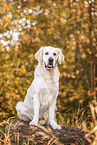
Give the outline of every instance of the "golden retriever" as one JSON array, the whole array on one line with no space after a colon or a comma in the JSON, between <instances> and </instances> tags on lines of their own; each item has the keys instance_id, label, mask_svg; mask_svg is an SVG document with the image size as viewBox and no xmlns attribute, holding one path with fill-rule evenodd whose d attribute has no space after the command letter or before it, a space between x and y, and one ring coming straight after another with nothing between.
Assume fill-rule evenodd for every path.
<instances>
[{"instance_id":1,"label":"golden retriever","mask_svg":"<svg viewBox=\"0 0 97 145\"><path fill-rule=\"evenodd\" d=\"M31 120L29 124L32 125L36 125L37 127L37 123L45 124L44 123L43 119L42 121L43 114L45 117L47 122L48 121L50 125L53 129L61 129L61 126L56 123L55 110L56 112L56 102L59 90L59 77L60 73L58 69L58 63L61 64L64 60L64 56L59 48L55 48L50 46L45 46L47 47L41 47L35 55L35 57L38 61L38 65L36 67L34 74L34 79L30 87L28 88L26 96L24 102L21 101L17 103L16 108L18 115L21 120L27 121Z\"/></svg>"}]
</instances>

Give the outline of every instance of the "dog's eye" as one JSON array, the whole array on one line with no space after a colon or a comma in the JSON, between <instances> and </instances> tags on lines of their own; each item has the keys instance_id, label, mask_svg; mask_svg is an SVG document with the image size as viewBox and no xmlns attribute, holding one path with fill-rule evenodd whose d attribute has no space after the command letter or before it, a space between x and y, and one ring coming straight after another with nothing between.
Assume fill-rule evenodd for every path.
<instances>
[{"instance_id":1,"label":"dog's eye","mask_svg":"<svg viewBox=\"0 0 97 145\"><path fill-rule=\"evenodd\" d=\"M55 56L58 54L54 53L52 54Z\"/></svg>"},{"instance_id":2,"label":"dog's eye","mask_svg":"<svg viewBox=\"0 0 97 145\"><path fill-rule=\"evenodd\" d=\"M45 55L48 55L50 53L46 52Z\"/></svg>"}]
</instances>

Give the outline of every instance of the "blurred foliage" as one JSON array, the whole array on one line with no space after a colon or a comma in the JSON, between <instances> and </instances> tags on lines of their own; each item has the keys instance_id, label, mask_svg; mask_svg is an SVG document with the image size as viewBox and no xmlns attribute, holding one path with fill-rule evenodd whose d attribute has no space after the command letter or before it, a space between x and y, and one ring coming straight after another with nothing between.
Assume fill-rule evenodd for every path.
<instances>
[{"instance_id":1,"label":"blurred foliage","mask_svg":"<svg viewBox=\"0 0 97 145\"><path fill-rule=\"evenodd\" d=\"M32 81L34 76L34 70L37 63L34 57L35 52L42 46L52 45L52 46L61 48L65 56L65 60L62 66L59 67L61 73L60 78L60 90L58 100L58 107L57 116L60 123L66 122L64 121L67 120L67 124L72 123L72 118L76 120L82 121L83 117L88 123L92 121L92 116L90 106L94 100L94 107L97 107L96 97L97 85L97 27L96 19L97 13L97 5L96 0L58 0L44 0L1 0L0 3L0 67L0 122L5 118L16 115L15 107L16 103L20 100L24 100L26 92ZM68 118L70 119L69 123L68 122ZM97 109L95 112L97 113Z\"/></svg>"}]
</instances>

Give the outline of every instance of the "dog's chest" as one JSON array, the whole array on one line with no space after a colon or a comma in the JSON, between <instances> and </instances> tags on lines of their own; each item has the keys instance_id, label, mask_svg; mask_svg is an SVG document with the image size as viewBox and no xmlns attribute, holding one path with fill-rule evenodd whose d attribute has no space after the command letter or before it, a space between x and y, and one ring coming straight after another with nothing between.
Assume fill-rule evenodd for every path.
<instances>
[{"instance_id":1,"label":"dog's chest","mask_svg":"<svg viewBox=\"0 0 97 145\"><path fill-rule=\"evenodd\" d=\"M58 92L58 82L55 82L53 78L49 78L51 79L44 79L44 83L42 87L44 89L43 93L44 92L45 95L46 93L49 94L53 94L53 96L56 92L57 90Z\"/></svg>"},{"instance_id":2,"label":"dog's chest","mask_svg":"<svg viewBox=\"0 0 97 145\"><path fill-rule=\"evenodd\" d=\"M52 81L54 80L46 80L42 86L42 88L40 90L40 105L42 106L46 105L44 106L48 106L54 99L55 101L55 99L57 95L58 86Z\"/></svg>"},{"instance_id":3,"label":"dog's chest","mask_svg":"<svg viewBox=\"0 0 97 145\"><path fill-rule=\"evenodd\" d=\"M40 107L42 108L46 108L50 105L48 104L52 104L51 103L55 98L54 94L53 93L53 92L45 90L42 90L42 94L41 92L39 97L40 103Z\"/></svg>"}]
</instances>

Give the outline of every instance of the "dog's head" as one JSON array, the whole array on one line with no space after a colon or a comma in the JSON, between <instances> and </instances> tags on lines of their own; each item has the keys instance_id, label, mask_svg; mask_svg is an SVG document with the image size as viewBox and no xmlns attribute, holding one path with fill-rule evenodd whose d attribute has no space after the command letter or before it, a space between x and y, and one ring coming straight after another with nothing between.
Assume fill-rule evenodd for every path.
<instances>
[{"instance_id":1,"label":"dog's head","mask_svg":"<svg viewBox=\"0 0 97 145\"><path fill-rule=\"evenodd\" d=\"M60 65L62 61L63 63L64 59L64 55L63 55L61 50L59 48L55 48L50 46L45 46L47 47L41 47L35 55L35 58L47 69L52 69L56 67L59 62Z\"/></svg>"}]
</instances>

